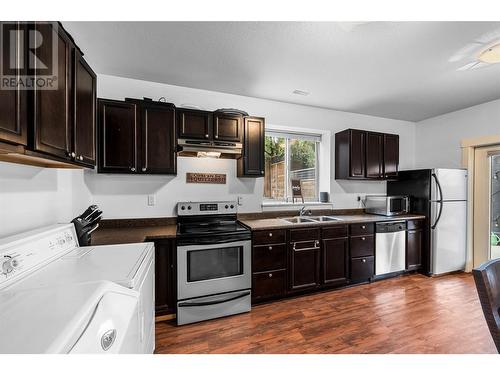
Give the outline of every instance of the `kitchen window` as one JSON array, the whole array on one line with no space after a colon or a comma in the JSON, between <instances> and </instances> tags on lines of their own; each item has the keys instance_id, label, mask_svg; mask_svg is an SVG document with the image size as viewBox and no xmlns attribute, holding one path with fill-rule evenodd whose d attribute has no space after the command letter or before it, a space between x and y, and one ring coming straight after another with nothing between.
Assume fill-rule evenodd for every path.
<instances>
[{"instance_id":1,"label":"kitchen window","mask_svg":"<svg viewBox=\"0 0 500 375\"><path fill-rule=\"evenodd\" d=\"M317 202L319 194L318 167L318 158L321 135L315 134L311 134L275 131L266 131L265 144L265 164L264 197L265 201L272 202L289 202L302 203L302 199L296 197L293 200L292 193L292 187L300 186L302 197L305 202Z\"/></svg>"}]
</instances>

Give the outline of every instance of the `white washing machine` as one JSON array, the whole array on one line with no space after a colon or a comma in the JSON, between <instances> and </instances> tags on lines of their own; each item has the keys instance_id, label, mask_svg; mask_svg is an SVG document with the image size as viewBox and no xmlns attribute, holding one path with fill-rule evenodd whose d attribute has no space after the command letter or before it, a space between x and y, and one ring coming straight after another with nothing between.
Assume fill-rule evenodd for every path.
<instances>
[{"instance_id":1,"label":"white washing machine","mask_svg":"<svg viewBox=\"0 0 500 375\"><path fill-rule=\"evenodd\" d=\"M69 286L86 285L105 280L114 282L129 292L135 292L137 297L138 345L137 353L154 353L154 245L150 243L143 243L119 245L78 247L73 224L58 225L0 240L0 260L3 272L0 277L0 290L11 292L26 290L53 290Z\"/></svg>"}]
</instances>

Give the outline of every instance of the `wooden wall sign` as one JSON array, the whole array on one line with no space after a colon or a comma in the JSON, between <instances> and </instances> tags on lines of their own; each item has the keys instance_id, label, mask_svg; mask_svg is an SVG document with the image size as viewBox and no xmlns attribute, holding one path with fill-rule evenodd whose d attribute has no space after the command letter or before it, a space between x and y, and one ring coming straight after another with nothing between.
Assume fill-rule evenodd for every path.
<instances>
[{"instance_id":1,"label":"wooden wall sign","mask_svg":"<svg viewBox=\"0 0 500 375\"><path fill-rule=\"evenodd\" d=\"M195 183L216 184L226 184L226 174L206 173L186 173L186 182L189 183Z\"/></svg>"}]
</instances>

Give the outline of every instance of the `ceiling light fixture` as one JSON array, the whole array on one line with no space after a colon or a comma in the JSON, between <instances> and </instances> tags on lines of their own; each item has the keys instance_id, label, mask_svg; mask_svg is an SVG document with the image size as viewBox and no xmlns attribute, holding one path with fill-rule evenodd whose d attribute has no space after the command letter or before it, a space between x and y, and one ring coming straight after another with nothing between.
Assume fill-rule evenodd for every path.
<instances>
[{"instance_id":1,"label":"ceiling light fixture","mask_svg":"<svg viewBox=\"0 0 500 375\"><path fill-rule=\"evenodd\" d=\"M293 94L305 96L309 95L309 92L301 90L296 89L296 90L293 91Z\"/></svg>"},{"instance_id":2,"label":"ceiling light fixture","mask_svg":"<svg viewBox=\"0 0 500 375\"><path fill-rule=\"evenodd\" d=\"M494 45L481 52L478 58L480 61L491 64L494 63L499 63L500 61L500 43L498 43Z\"/></svg>"}]
</instances>

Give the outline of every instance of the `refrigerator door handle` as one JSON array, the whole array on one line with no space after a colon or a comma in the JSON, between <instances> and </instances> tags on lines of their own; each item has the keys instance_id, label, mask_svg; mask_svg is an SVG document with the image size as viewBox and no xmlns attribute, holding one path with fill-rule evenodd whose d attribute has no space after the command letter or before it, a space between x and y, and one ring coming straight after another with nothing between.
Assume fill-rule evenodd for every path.
<instances>
[{"instance_id":1,"label":"refrigerator door handle","mask_svg":"<svg viewBox=\"0 0 500 375\"><path fill-rule=\"evenodd\" d=\"M435 229L441 217L443 208L443 201L439 201L435 203L439 203L440 206L438 215L435 222L431 227L431 229Z\"/></svg>"},{"instance_id":2,"label":"refrigerator door handle","mask_svg":"<svg viewBox=\"0 0 500 375\"><path fill-rule=\"evenodd\" d=\"M443 200L443 194L440 182L439 181L436 174L434 173L432 173L432 176L435 180L436 184L438 188L439 194L439 199L437 199L437 201L442 202Z\"/></svg>"}]
</instances>

